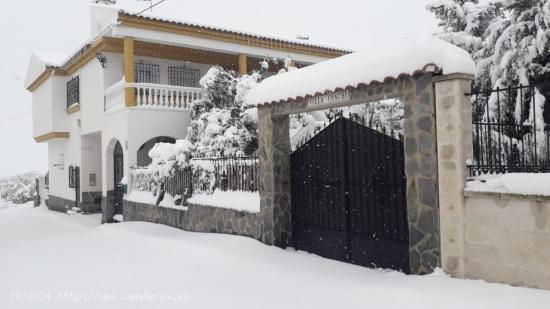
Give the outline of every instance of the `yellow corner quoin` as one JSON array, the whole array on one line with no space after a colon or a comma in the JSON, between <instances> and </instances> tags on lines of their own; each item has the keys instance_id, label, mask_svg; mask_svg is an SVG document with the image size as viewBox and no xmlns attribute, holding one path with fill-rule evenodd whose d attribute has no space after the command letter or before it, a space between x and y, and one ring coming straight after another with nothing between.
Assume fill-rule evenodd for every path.
<instances>
[{"instance_id":1,"label":"yellow corner quoin","mask_svg":"<svg viewBox=\"0 0 550 309\"><path fill-rule=\"evenodd\" d=\"M72 104L68 109L67 107L66 111L68 114L72 114L80 111L80 104L78 103L74 103L76 104Z\"/></svg>"},{"instance_id":2,"label":"yellow corner quoin","mask_svg":"<svg viewBox=\"0 0 550 309\"><path fill-rule=\"evenodd\" d=\"M69 132L51 132L46 134L45 134L35 137L34 136L35 141L39 143L42 142L54 139L61 138L66 139L64 138L69 138Z\"/></svg>"},{"instance_id":3,"label":"yellow corner quoin","mask_svg":"<svg viewBox=\"0 0 550 309\"><path fill-rule=\"evenodd\" d=\"M240 75L245 75L248 73L247 64L247 56L244 54L240 54L239 57L239 71Z\"/></svg>"},{"instance_id":4,"label":"yellow corner quoin","mask_svg":"<svg viewBox=\"0 0 550 309\"><path fill-rule=\"evenodd\" d=\"M131 37L124 37L124 74L126 83L133 83L135 79L134 74L134 39ZM136 101L134 89L126 87L124 93L125 91L125 106L130 107L135 106Z\"/></svg>"}]
</instances>

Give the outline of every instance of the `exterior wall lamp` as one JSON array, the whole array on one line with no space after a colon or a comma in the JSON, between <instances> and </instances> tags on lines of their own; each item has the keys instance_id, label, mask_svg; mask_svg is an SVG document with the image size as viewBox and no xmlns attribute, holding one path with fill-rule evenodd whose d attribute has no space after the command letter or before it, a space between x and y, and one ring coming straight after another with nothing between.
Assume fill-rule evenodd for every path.
<instances>
[{"instance_id":1,"label":"exterior wall lamp","mask_svg":"<svg viewBox=\"0 0 550 309\"><path fill-rule=\"evenodd\" d=\"M106 68L107 59L105 55L103 53L99 52L97 54L96 52L96 57L100 64L101 64L102 68Z\"/></svg>"}]
</instances>

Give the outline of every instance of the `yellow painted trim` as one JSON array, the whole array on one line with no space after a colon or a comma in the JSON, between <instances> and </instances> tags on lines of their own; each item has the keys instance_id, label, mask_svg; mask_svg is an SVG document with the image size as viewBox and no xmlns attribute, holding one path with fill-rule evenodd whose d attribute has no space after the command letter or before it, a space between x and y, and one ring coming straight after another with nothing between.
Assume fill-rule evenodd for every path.
<instances>
[{"instance_id":1,"label":"yellow painted trim","mask_svg":"<svg viewBox=\"0 0 550 309\"><path fill-rule=\"evenodd\" d=\"M311 55L328 58L335 58L347 54L348 52L341 50L311 46L267 38L261 38L254 36L233 32L208 29L201 27L174 23L156 20L152 20L145 18L124 14L119 14L119 21L124 25L130 27L158 31L191 36L244 45L257 47L294 53Z\"/></svg>"},{"instance_id":2,"label":"yellow painted trim","mask_svg":"<svg viewBox=\"0 0 550 309\"><path fill-rule=\"evenodd\" d=\"M247 56L244 54L240 54L239 57L239 71L240 75L244 75L248 73L247 64Z\"/></svg>"},{"instance_id":3,"label":"yellow painted trim","mask_svg":"<svg viewBox=\"0 0 550 309\"><path fill-rule=\"evenodd\" d=\"M72 114L80 111L80 104L78 103L74 103L76 104L72 104L68 109L67 107L66 111L68 114Z\"/></svg>"},{"instance_id":4,"label":"yellow painted trim","mask_svg":"<svg viewBox=\"0 0 550 309\"><path fill-rule=\"evenodd\" d=\"M126 83L132 83L135 81L134 70L134 47L135 45L133 37L124 37L124 74ZM127 87L125 90L125 106L130 107L135 106L136 102L135 93L134 89Z\"/></svg>"},{"instance_id":5,"label":"yellow painted trim","mask_svg":"<svg viewBox=\"0 0 550 309\"><path fill-rule=\"evenodd\" d=\"M58 138L69 138L69 132L52 132L45 134L35 137L34 136L35 141L39 143L42 142Z\"/></svg>"},{"instance_id":6,"label":"yellow painted trim","mask_svg":"<svg viewBox=\"0 0 550 309\"><path fill-rule=\"evenodd\" d=\"M179 24L163 21L151 20L126 14L119 14L119 21L126 26L131 27L192 36L225 42L293 53L316 56L326 58L335 58L350 53L343 50L311 46L297 43L288 42L267 38L261 38L254 36L233 32L210 29L195 26ZM32 93L52 75L68 76L73 74L93 59L98 52L105 52L124 53L124 46L125 40L117 38L101 37L86 47L80 52L73 56L63 68L48 68L26 89Z\"/></svg>"},{"instance_id":7,"label":"yellow painted trim","mask_svg":"<svg viewBox=\"0 0 550 309\"><path fill-rule=\"evenodd\" d=\"M45 82L51 75L60 76L68 76L73 74L92 60L94 60L97 53L100 52L108 52L123 53L123 40L121 39L103 37L90 45L86 50L72 58L64 68L48 68L36 79L33 82L27 89L28 91L32 92Z\"/></svg>"}]
</instances>

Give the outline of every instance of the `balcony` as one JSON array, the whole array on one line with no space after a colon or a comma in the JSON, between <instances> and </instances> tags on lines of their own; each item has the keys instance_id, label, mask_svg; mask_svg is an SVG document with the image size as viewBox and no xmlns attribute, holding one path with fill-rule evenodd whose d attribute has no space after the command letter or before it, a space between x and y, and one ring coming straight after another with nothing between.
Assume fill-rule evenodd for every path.
<instances>
[{"instance_id":1,"label":"balcony","mask_svg":"<svg viewBox=\"0 0 550 309\"><path fill-rule=\"evenodd\" d=\"M190 109L190 104L194 101L201 98L203 92L201 88L184 87L160 84L140 83L127 83L120 81L105 91L105 97L104 108L105 112L121 109L125 108L125 89L130 88L134 89L135 101L135 107L139 108L150 109L179 110L186 110Z\"/></svg>"}]
</instances>

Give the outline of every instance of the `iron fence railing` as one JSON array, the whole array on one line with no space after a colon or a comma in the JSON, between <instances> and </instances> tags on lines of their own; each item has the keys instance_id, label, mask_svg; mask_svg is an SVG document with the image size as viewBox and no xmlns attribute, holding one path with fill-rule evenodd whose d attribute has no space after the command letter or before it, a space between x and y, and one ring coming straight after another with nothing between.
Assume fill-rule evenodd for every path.
<instances>
[{"instance_id":1,"label":"iron fence railing","mask_svg":"<svg viewBox=\"0 0 550 309\"><path fill-rule=\"evenodd\" d=\"M486 91L473 88L470 94L472 101L473 148L474 159L469 165L471 175L519 172L533 173L550 172L550 125L545 123L540 104L544 98L538 91L536 85L502 88Z\"/></svg>"},{"instance_id":2,"label":"iron fence railing","mask_svg":"<svg viewBox=\"0 0 550 309\"><path fill-rule=\"evenodd\" d=\"M158 178L146 168L137 168L133 169L131 177L132 189L140 191L156 192L163 190L173 196L184 196L189 197L196 193L213 192L214 190L229 191L240 191L255 192L259 191L259 158L256 156L248 157L215 157L195 158L190 161L190 166L185 168L176 170L169 176Z\"/></svg>"}]
</instances>

